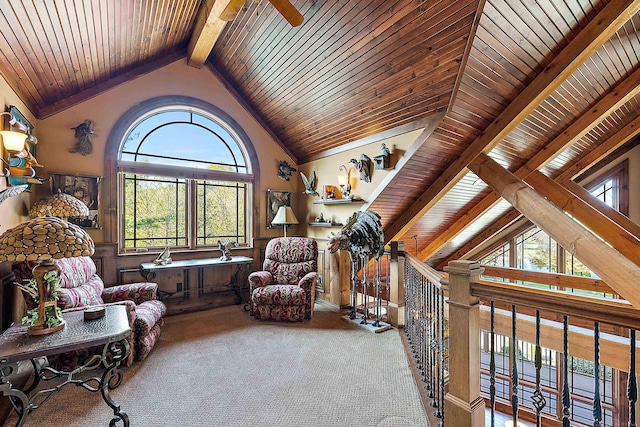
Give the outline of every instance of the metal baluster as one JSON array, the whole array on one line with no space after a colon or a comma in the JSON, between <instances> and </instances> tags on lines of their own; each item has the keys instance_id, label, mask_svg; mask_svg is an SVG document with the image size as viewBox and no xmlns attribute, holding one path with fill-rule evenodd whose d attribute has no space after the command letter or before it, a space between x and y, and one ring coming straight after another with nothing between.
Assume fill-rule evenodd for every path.
<instances>
[{"instance_id":1,"label":"metal baluster","mask_svg":"<svg viewBox=\"0 0 640 427\"><path fill-rule=\"evenodd\" d=\"M429 344L432 350L433 356L433 364L431 367L433 374L434 383L431 406L435 408L434 416L439 417L438 404L438 400L440 393L439 389L440 385L439 368L440 370L441 360L439 352L440 344L439 327L438 323L441 320L438 318L439 312L439 300L437 297L436 287L429 281L429 286L433 302L433 309L431 318L432 330L432 335Z\"/></svg>"},{"instance_id":2,"label":"metal baluster","mask_svg":"<svg viewBox=\"0 0 640 427\"><path fill-rule=\"evenodd\" d=\"M569 356L568 355L568 316L565 315L563 322L563 390L562 394L563 412L563 427L570 427L570 418L571 414L570 405L570 397L568 381L569 378L568 373Z\"/></svg>"},{"instance_id":3,"label":"metal baluster","mask_svg":"<svg viewBox=\"0 0 640 427\"><path fill-rule=\"evenodd\" d=\"M516 306L512 304L512 336L510 348L511 348L512 372L511 378L512 382L511 402L512 408L512 417L514 426L517 425L518 417L518 380L517 355L518 357L517 348L516 319Z\"/></svg>"},{"instance_id":4,"label":"metal baluster","mask_svg":"<svg viewBox=\"0 0 640 427\"><path fill-rule=\"evenodd\" d=\"M422 339L425 331L426 326L424 320L425 311L424 302L425 295L423 293L423 286L422 279L418 272L414 268L415 281L416 285L415 287L416 297L421 315L420 318L420 349L421 367L425 363L424 354L424 347ZM420 374L422 377L422 381L426 384L428 380L425 374L424 369L420 369ZM425 384L425 388L428 386Z\"/></svg>"},{"instance_id":5,"label":"metal baluster","mask_svg":"<svg viewBox=\"0 0 640 427\"><path fill-rule=\"evenodd\" d=\"M437 296L440 303L439 323L440 327L439 339L440 349L439 347L440 358L439 381L439 385L440 395L438 407L439 409L439 416L442 420L438 423L438 427L444 427L444 416L445 382L445 349L444 345L445 333L444 323L445 319L444 310L444 294L443 290L438 288L437 291Z\"/></svg>"},{"instance_id":6,"label":"metal baluster","mask_svg":"<svg viewBox=\"0 0 640 427\"><path fill-rule=\"evenodd\" d=\"M409 272L407 267L405 265L405 269L404 276L405 277L404 284L404 304L405 308L404 315L404 332L406 337L409 344L411 344L411 340L410 333L411 323L410 319L412 315L413 307L409 304L411 292L411 282Z\"/></svg>"},{"instance_id":7,"label":"metal baluster","mask_svg":"<svg viewBox=\"0 0 640 427\"><path fill-rule=\"evenodd\" d=\"M490 399L491 427L495 426L495 411L496 389L495 385L496 381L495 378L496 374L495 353L495 302L492 300L490 304L490 374Z\"/></svg>"},{"instance_id":8,"label":"metal baluster","mask_svg":"<svg viewBox=\"0 0 640 427\"><path fill-rule=\"evenodd\" d=\"M423 305L421 290L421 285L419 276L414 271L415 277L415 282L416 314L415 323L416 321L415 333L418 359L422 353L422 334L424 310Z\"/></svg>"},{"instance_id":9,"label":"metal baluster","mask_svg":"<svg viewBox=\"0 0 640 427\"><path fill-rule=\"evenodd\" d=\"M427 279L424 279L428 295L427 301L428 299L429 327L429 335L428 339L425 344L427 347L427 364L429 375L429 392L427 396L430 398L434 397L435 382L433 372L433 366L435 363L435 359L432 346L431 345L431 341L433 337L433 307L434 307L430 283Z\"/></svg>"},{"instance_id":10,"label":"metal baluster","mask_svg":"<svg viewBox=\"0 0 640 427\"><path fill-rule=\"evenodd\" d=\"M637 389L636 366L636 331L632 329L630 332L630 365L628 381L627 394L629 402L629 420L628 427L636 427L636 419L635 406L637 399L638 390Z\"/></svg>"},{"instance_id":11,"label":"metal baluster","mask_svg":"<svg viewBox=\"0 0 640 427\"><path fill-rule=\"evenodd\" d=\"M408 331L410 335L409 339L411 343L411 348L414 355L416 351L416 319L418 315L417 308L417 296L415 290L415 279L412 271L407 264L405 271L405 276L410 278L410 280L405 282L405 286L407 287L407 291L405 295L405 303L407 308L406 312L410 314L406 316L407 320L406 324L409 325Z\"/></svg>"},{"instance_id":12,"label":"metal baluster","mask_svg":"<svg viewBox=\"0 0 640 427\"><path fill-rule=\"evenodd\" d=\"M431 390L431 373L430 369L431 361L428 347L428 343L430 335L430 321L429 300L430 296L428 290L428 285L424 277L417 273L420 278L421 288L421 293L423 296L422 302L423 306L423 316L422 323L423 327L422 330L423 332L421 345L422 353L423 375L428 386L427 390Z\"/></svg>"},{"instance_id":13,"label":"metal baluster","mask_svg":"<svg viewBox=\"0 0 640 427\"><path fill-rule=\"evenodd\" d=\"M535 390L532 396L532 400L536 410L536 426L541 427L541 413L546 404L546 400L541 392L541 379L542 357L540 342L540 311L536 309L536 317L535 358L536 380L536 385Z\"/></svg>"},{"instance_id":14,"label":"metal baluster","mask_svg":"<svg viewBox=\"0 0 640 427\"><path fill-rule=\"evenodd\" d=\"M595 383L593 403L593 416L594 420L593 427L601 427L602 415L602 409L600 399L600 374L599 351L599 338L600 340L599 322L594 322L594 377Z\"/></svg>"}]
</instances>

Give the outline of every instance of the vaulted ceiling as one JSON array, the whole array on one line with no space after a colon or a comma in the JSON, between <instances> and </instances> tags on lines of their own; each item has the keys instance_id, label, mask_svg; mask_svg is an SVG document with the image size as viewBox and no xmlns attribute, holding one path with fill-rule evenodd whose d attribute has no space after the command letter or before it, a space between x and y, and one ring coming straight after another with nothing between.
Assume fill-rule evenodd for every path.
<instances>
[{"instance_id":1,"label":"vaulted ceiling","mask_svg":"<svg viewBox=\"0 0 640 427\"><path fill-rule=\"evenodd\" d=\"M563 184L616 150L636 144L640 116L640 1L604 0L424 0L374 0L368 1L292 0L305 19L301 26L292 27L267 0L248 0L232 22L219 21L219 10L230 0L111 0L5 0L0 2L0 73L36 116L45 117L139 75L186 56L192 66L206 65L220 76L299 164L330 155L360 142L419 129L425 129L376 195L364 206L382 215L386 240L402 239L412 248L417 243L420 257L436 267L452 257L460 257L520 218L520 214L469 170L484 152L522 179L536 170Z\"/></svg>"}]
</instances>

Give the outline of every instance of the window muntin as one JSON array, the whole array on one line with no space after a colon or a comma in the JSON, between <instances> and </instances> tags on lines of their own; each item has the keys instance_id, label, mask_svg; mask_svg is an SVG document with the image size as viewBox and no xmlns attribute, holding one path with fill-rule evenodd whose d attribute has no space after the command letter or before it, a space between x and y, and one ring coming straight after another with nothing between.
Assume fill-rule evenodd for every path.
<instances>
[{"instance_id":1,"label":"window muntin","mask_svg":"<svg viewBox=\"0 0 640 427\"><path fill-rule=\"evenodd\" d=\"M554 272L558 272L557 259L557 247L556 242L552 239L542 230L536 227L515 237L516 263L516 268L527 270Z\"/></svg>"},{"instance_id":2,"label":"window muntin","mask_svg":"<svg viewBox=\"0 0 640 427\"><path fill-rule=\"evenodd\" d=\"M482 258L480 262L484 265L488 265L502 267L510 267L510 244L511 243L507 242L497 249L491 253Z\"/></svg>"},{"instance_id":3,"label":"window muntin","mask_svg":"<svg viewBox=\"0 0 640 427\"><path fill-rule=\"evenodd\" d=\"M209 113L185 107L172 107L147 113L136 121L125 134L119 154L119 176L121 188L121 249L126 252L143 248L172 247L192 249L217 245L218 241L236 240L241 246L249 241L251 202L253 179L245 148L231 127Z\"/></svg>"},{"instance_id":4,"label":"window muntin","mask_svg":"<svg viewBox=\"0 0 640 427\"><path fill-rule=\"evenodd\" d=\"M591 194L603 202L610 207L616 209L618 208L616 181L612 178L608 178L593 187L589 190Z\"/></svg>"},{"instance_id":5,"label":"window muntin","mask_svg":"<svg viewBox=\"0 0 640 427\"><path fill-rule=\"evenodd\" d=\"M629 215L629 193L628 189L629 173L629 160L625 159L617 165L602 173L583 185L589 192L608 206L627 216Z\"/></svg>"}]
</instances>

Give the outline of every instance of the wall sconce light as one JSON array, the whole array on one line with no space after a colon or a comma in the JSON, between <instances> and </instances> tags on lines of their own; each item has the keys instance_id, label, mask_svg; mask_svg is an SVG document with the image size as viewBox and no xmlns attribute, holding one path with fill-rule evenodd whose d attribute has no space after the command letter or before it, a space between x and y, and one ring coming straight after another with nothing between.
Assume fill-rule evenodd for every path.
<instances>
[{"instance_id":1,"label":"wall sconce light","mask_svg":"<svg viewBox=\"0 0 640 427\"><path fill-rule=\"evenodd\" d=\"M38 140L31 136L29 127L18 121L14 115L9 112L1 112L0 116L4 115L9 116L9 129L1 131L0 132L5 150L10 153L19 153L24 149L27 138L33 138L34 142ZM10 129L14 127L19 129L23 132L14 131Z\"/></svg>"},{"instance_id":2,"label":"wall sconce light","mask_svg":"<svg viewBox=\"0 0 640 427\"><path fill-rule=\"evenodd\" d=\"M338 179L338 184L343 198L348 198L350 195L351 187L350 183L351 177L350 179L351 168L344 165L339 165L339 173L337 177Z\"/></svg>"}]
</instances>

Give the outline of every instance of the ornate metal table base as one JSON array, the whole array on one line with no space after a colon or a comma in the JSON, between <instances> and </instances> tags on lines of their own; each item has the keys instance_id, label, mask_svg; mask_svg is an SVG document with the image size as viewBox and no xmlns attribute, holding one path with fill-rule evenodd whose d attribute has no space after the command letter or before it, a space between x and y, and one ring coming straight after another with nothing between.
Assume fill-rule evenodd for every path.
<instances>
[{"instance_id":1,"label":"ornate metal table base","mask_svg":"<svg viewBox=\"0 0 640 427\"><path fill-rule=\"evenodd\" d=\"M30 359L34 370L34 375L32 383L25 391L14 389L8 378L11 374L17 371L17 362L9 363L0 363L0 394L9 397L15 411L19 418L16 427L22 426L30 413L37 409L65 386L71 384L82 387L91 392L100 392L106 404L113 409L114 416L108 425L115 426L121 421L125 427L129 426L129 417L110 396L110 391L116 388L121 384L123 377L120 365L129 355L130 347L126 338L122 340L105 344L102 353L91 357L84 365L78 367L72 371L60 371L44 365L44 358ZM79 379L73 377L83 372L96 369L104 365L104 371L102 375ZM41 381L52 381L60 378L60 383L51 388L44 388L33 394L30 393L37 388Z\"/></svg>"},{"instance_id":2,"label":"ornate metal table base","mask_svg":"<svg viewBox=\"0 0 640 427\"><path fill-rule=\"evenodd\" d=\"M104 400L113 411L113 417L108 425L115 426L121 421L125 427L129 426L129 417L110 396L110 391L122 384L123 376L120 366L130 353L129 339L131 331L125 307L121 305L105 306L105 315L97 319L85 321L83 311L75 311L63 313L63 317L67 324L65 328L56 332L39 336L28 336L26 326L13 324L0 336L0 393L9 398L18 417L17 426L23 426L30 413L37 409L69 383L93 392L100 392ZM103 349L100 353L92 356L82 365L70 371L60 371L46 365L47 357L68 352L92 348ZM10 381L11 375L17 373L18 365L22 361L30 361L34 369L33 382L23 390L16 389ZM79 374L100 368L104 369L103 375L79 378ZM58 382L52 388L38 387L41 382Z\"/></svg>"}]
</instances>

